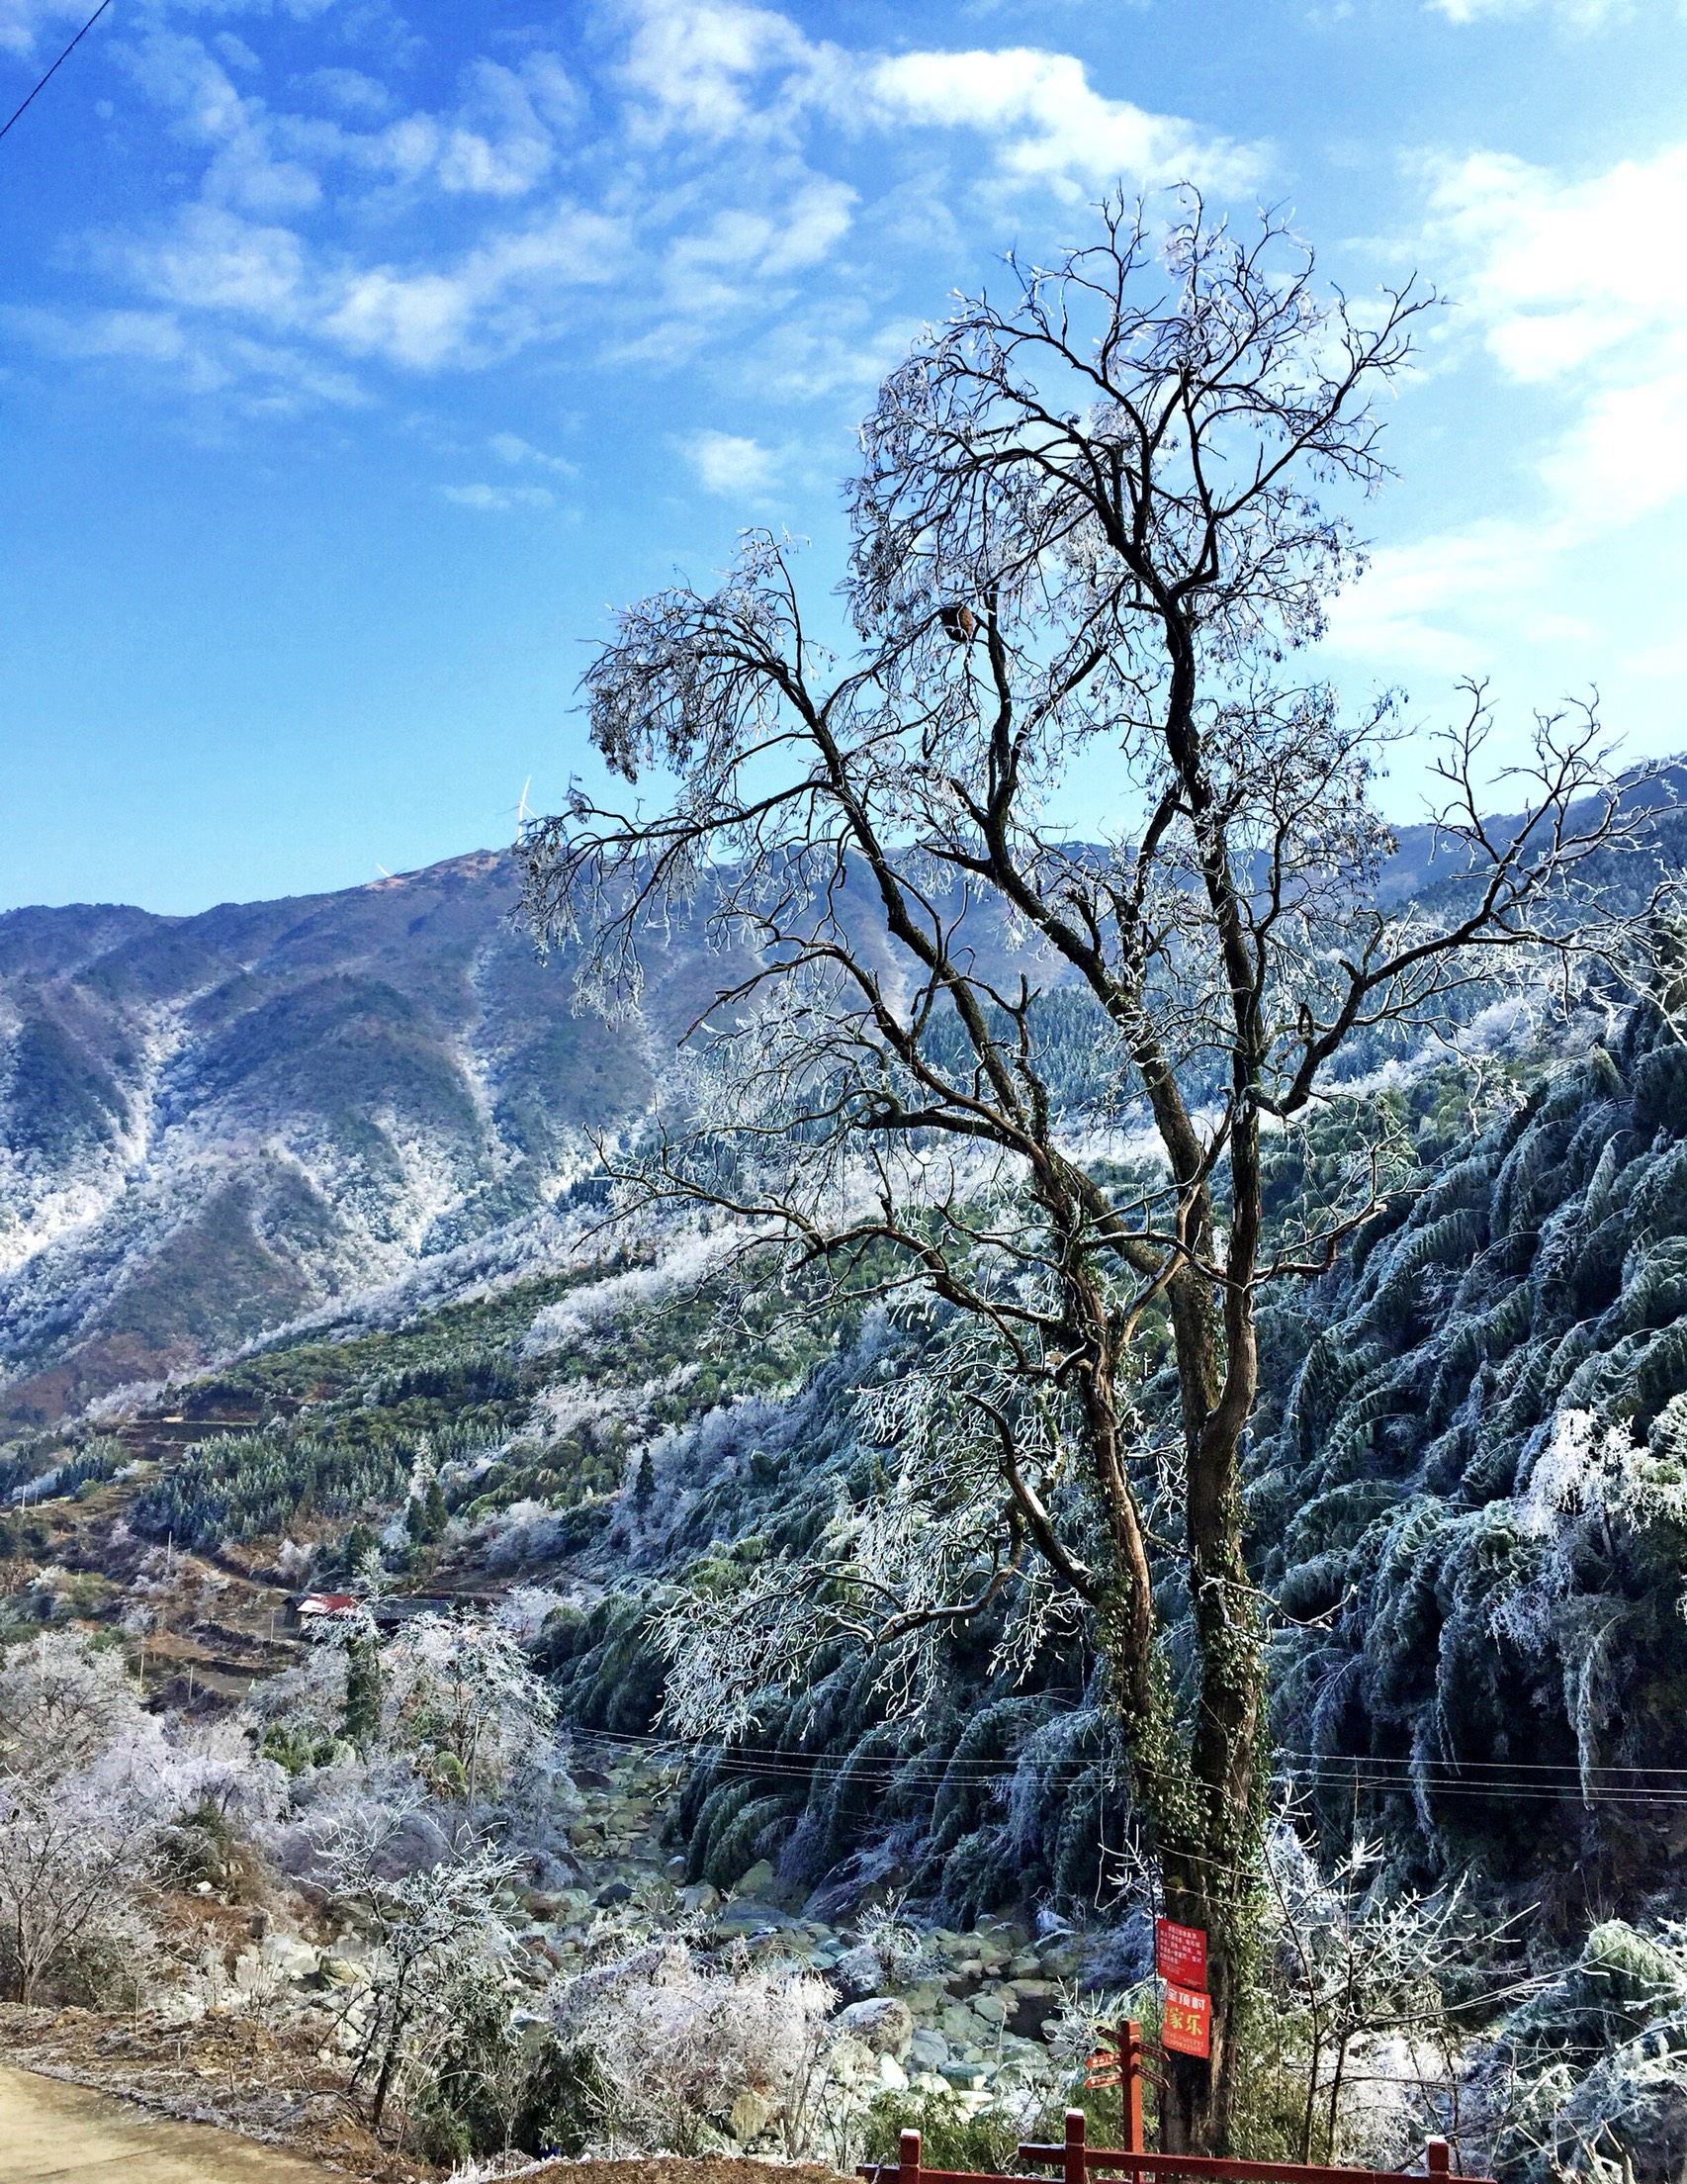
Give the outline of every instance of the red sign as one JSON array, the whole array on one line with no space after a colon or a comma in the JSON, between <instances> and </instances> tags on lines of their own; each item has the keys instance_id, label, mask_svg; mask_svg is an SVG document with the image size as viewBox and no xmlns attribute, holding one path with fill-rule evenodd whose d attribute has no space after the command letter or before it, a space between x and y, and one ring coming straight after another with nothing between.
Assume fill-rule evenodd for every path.
<instances>
[{"instance_id":1,"label":"red sign","mask_svg":"<svg viewBox=\"0 0 1687 2184\"><path fill-rule=\"evenodd\" d=\"M1156 1920L1156 1970L1161 1978L1181 1986L1204 1992L1207 1986L1206 1965L1206 1937L1204 1931L1177 1923L1163 1917Z\"/></svg>"},{"instance_id":2,"label":"red sign","mask_svg":"<svg viewBox=\"0 0 1687 2184\"><path fill-rule=\"evenodd\" d=\"M1118 2086L1121 2082L1120 2057L1116 2049L1099 2048L1088 2055L1086 2066L1085 2088L1094 2090Z\"/></svg>"},{"instance_id":3,"label":"red sign","mask_svg":"<svg viewBox=\"0 0 1687 2184\"><path fill-rule=\"evenodd\" d=\"M1175 1984L1168 1980L1165 1987L1161 2034L1162 2046L1166 2049L1204 2059L1210 2056L1210 1999L1204 1992Z\"/></svg>"}]
</instances>

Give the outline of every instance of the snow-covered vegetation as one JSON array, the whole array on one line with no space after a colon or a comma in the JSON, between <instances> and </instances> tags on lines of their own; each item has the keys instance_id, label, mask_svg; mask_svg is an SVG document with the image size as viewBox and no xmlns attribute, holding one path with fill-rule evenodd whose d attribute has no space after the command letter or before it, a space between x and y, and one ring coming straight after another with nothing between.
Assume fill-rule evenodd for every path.
<instances>
[{"instance_id":1,"label":"snow-covered vegetation","mask_svg":"<svg viewBox=\"0 0 1687 2184\"><path fill-rule=\"evenodd\" d=\"M66 2001L177 2042L255 2025L329 2098L418 2164L537 2147L748 2146L841 2161L889 2153L905 2120L958 2166L990 2165L1068 2098L1096 2029L1126 2008L1152 2022L1152 1887L1086 1623L1017 1577L970 1626L888 1646L853 1612L863 1583L964 1582L971 1534L944 1526L945 1568L922 1564L941 1491L976 1493L943 1439L943 1394L966 1366L940 1314L834 1303L764 1278L728 1226L594 1228L608 1209L589 1190L444 1248L361 1291L123 1399L28 1420L0 1448L0 1971L19 2040ZM1464 1045L1378 1043L1360 1057L1396 1187L1386 1210L1263 1322L1264 1394L1247 1457L1254 1577L1272 1600L1278 1783L1244 2110L1249 2150L1405 2160L1432 2127L1513 2184L1675 2177L1687 2152L1687 2011L1679 1865L1687 1544L1687 1082L1668 1008L1593 1011L1549 1038L1523 999L1471 993ZM1137 1390L1137 1487L1154 1526L1168 1524L1179 1483L1161 1402L1174 1361L1162 1327ZM1070 1001L1046 1025L1077 1106L1106 1105L1102 1049ZM1274 1222L1349 1150L1316 1135L1271 1148ZM310 1588L355 1593L364 1608L308 1646L289 1635L282 1595ZM1097 1127L1095 1172L1122 1193L1142 1147ZM1190 1689L1176 1578L1166 1576L1168 1687Z\"/></svg>"}]
</instances>

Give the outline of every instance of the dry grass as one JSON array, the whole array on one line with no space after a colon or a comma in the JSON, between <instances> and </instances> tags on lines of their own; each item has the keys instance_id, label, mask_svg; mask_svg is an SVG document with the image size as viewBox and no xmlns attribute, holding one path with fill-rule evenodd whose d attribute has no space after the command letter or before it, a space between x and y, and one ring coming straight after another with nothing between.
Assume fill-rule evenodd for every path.
<instances>
[{"instance_id":1,"label":"dry grass","mask_svg":"<svg viewBox=\"0 0 1687 2184\"><path fill-rule=\"evenodd\" d=\"M411 2184L436 2172L376 2141L346 2096L344 2058L318 2054L321 2029L303 2027L275 2031L239 2013L215 2013L191 2024L175 2024L152 2012L120 2018L70 2008L56 2010L0 2004L0 2048L9 2062L117 2095L178 2120L211 2123L381 2184Z\"/></svg>"}]
</instances>

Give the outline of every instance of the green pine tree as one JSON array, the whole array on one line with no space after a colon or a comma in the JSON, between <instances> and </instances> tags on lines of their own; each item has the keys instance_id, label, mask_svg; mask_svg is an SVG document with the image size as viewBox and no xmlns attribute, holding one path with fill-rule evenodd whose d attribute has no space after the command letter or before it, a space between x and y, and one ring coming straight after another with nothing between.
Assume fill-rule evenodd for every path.
<instances>
[{"instance_id":1,"label":"green pine tree","mask_svg":"<svg viewBox=\"0 0 1687 2184\"><path fill-rule=\"evenodd\" d=\"M411 1538L425 1545L437 1544L444 1534L448 1521L448 1513L442 1490L436 1476L429 1476L421 1502L413 1503L409 1526Z\"/></svg>"},{"instance_id":2,"label":"green pine tree","mask_svg":"<svg viewBox=\"0 0 1687 2184\"><path fill-rule=\"evenodd\" d=\"M344 1710L344 1732L348 1740L360 1749L366 1749L379 1730L381 1719L381 1678L378 1645L373 1631L363 1629L351 1637L347 1649L347 1669Z\"/></svg>"}]
</instances>

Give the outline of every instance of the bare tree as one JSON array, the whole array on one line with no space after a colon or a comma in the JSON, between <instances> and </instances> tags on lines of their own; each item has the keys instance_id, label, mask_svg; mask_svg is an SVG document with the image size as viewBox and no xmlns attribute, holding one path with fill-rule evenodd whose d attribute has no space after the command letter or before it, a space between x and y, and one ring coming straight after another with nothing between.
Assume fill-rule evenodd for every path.
<instances>
[{"instance_id":1,"label":"bare tree","mask_svg":"<svg viewBox=\"0 0 1687 2184\"><path fill-rule=\"evenodd\" d=\"M371 1984L357 2029L352 2086L369 2083L372 2128L380 2132L388 2102L439 2033L441 2018L452 2009L455 1986L479 1970L496 1976L512 1938L498 1907L498 1896L518 1870L518 1861L483 1843L422 1869L394 1871L389 1855L396 1816L384 1815L373 1827L335 1818L316 1845L319 1862L337 1896L355 1907L371 1941Z\"/></svg>"},{"instance_id":2,"label":"bare tree","mask_svg":"<svg viewBox=\"0 0 1687 2184\"><path fill-rule=\"evenodd\" d=\"M83 1780L34 1781L0 1774L0 1961L20 2003L35 2004L45 1976L88 1945L114 1938L134 1957L141 1933L133 1898L147 1867L156 1832L98 1797Z\"/></svg>"},{"instance_id":3,"label":"bare tree","mask_svg":"<svg viewBox=\"0 0 1687 2184\"><path fill-rule=\"evenodd\" d=\"M1265 1284L1317 1274L1376 1202L1379 1155L1359 1131L1343 1180L1291 1232L1267 1229L1266 1139L1340 1111L1331 1065L1360 1034L1406 1019L1438 1020L1504 955L1562 969L1614 941L1586 899L1587 862L1635 833L1587 713L1539 721L1521 822L1495 832L1480 817L1487 713L1479 695L1443 750L1442 849L1465 876L1442 915L1378 906L1376 883L1392 843L1369 793L1390 707L1348 720L1332 690L1285 672L1361 557L1347 520L1316 496L1369 492L1384 475L1369 395L1403 366L1423 298L1387 293L1368 316L1318 292L1310 254L1273 218L1243 243L1188 199L1159 242L1120 201L1104 207L1101 239L1042 271L1014 267L1010 302L966 301L888 377L864 431L846 593L856 649L841 664L806 619L787 544L752 534L718 591L674 587L627 610L585 679L595 747L630 781L655 765L673 785L654 812L606 810L583 794L523 837L527 918L542 937L578 939L581 1000L636 1007L643 937L679 908L704 920L724 953L722 993L694 1030L692 1103L635 1168L639 1193L723 1208L812 1272L932 1299L949 1346L936 1371L883 1416L922 1455L806 1593L874 1647L939 1629L1004 1598L1065 1598L1090 1614L1173 1914L1209 1933L1212 2057L1173 2059L1166 2143L1223 2150L1232 2107L1234 2003L1259 1900L1264 1739L1261 1606L1245 1562L1239 1462L1260 1380L1255 1312ZM1175 1536L1199 1671L1193 1704L1175 1703L1157 1630L1144 1494L1153 1472L1132 1395L1145 1339L1169 1321L1180 1394ZM1108 1098L1076 1113L1050 1058L1051 996L1061 986L1085 996ZM747 1665L778 1654L770 1624L806 1588L782 1570L750 1617L693 1633ZM1149 1131L1156 1155L1123 1190L1097 1168L1098 1128ZM1112 837L1081 818L1087 786L1118 817Z\"/></svg>"},{"instance_id":4,"label":"bare tree","mask_svg":"<svg viewBox=\"0 0 1687 2184\"><path fill-rule=\"evenodd\" d=\"M90 1945L113 1939L133 1949L139 1930L133 1899L154 1848L158 1817L134 1793L123 1762L125 1742L149 1724L118 1653L95 1654L78 1633L47 1633L14 1654L0 1674L0 1969L23 2004L34 2003L47 1974Z\"/></svg>"},{"instance_id":5,"label":"bare tree","mask_svg":"<svg viewBox=\"0 0 1687 2184\"><path fill-rule=\"evenodd\" d=\"M1286 1815L1268 1835L1265 1858L1279 1973L1287 1990L1284 2000L1302 2015L1308 2053L1298 2158L1335 2160L1354 2150L1347 2142L1344 2097L1374 2089L1364 2052L1381 2038L1394 2042L1396 2062L1435 2048L1437 2066L1426 2075L1419 2062L1410 2137L1415 2146L1425 2126L1459 2139L1458 2029L1448 1997L1477 1966L1514 1945L1522 1916L1481 1919L1460 1883L1432 1897L1389 1889L1381 1846L1358 1837L1326 1875ZM1501 1990L1509 1999L1539 1983L1513 1978ZM1386 2088L1396 2095L1408 2081L1394 2077ZM1379 2151L1374 2144L1359 2149L1369 2158Z\"/></svg>"}]
</instances>

